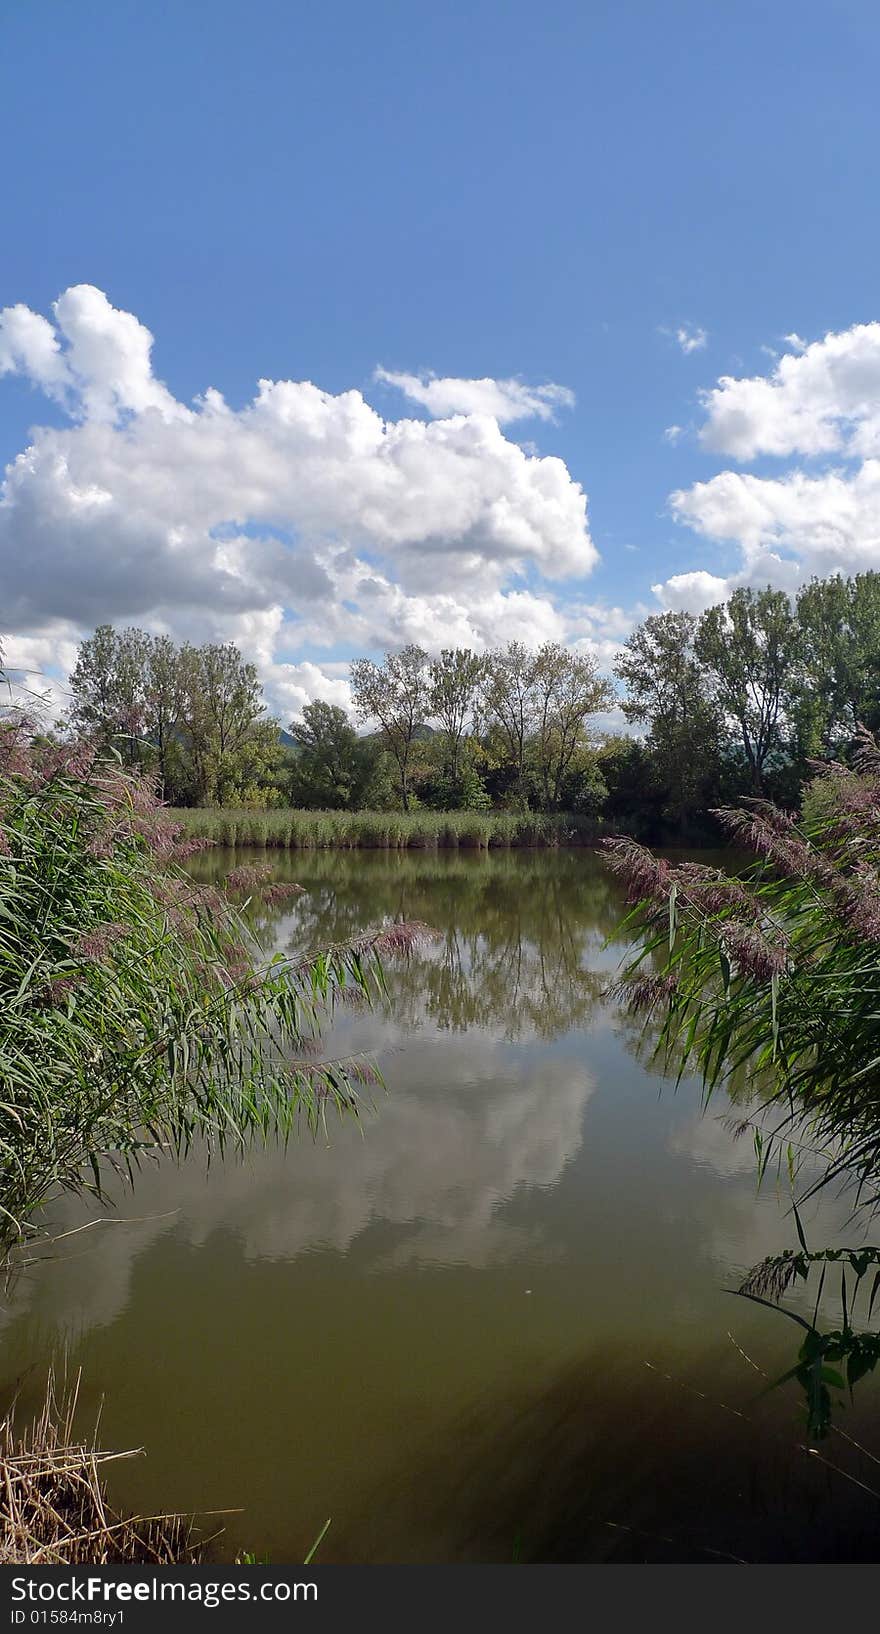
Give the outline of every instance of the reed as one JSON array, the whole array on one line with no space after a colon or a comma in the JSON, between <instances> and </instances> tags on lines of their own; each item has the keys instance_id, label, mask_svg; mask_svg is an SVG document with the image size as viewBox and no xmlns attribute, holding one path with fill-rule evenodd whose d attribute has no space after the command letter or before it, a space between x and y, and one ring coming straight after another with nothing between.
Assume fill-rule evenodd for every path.
<instances>
[{"instance_id":1,"label":"reed","mask_svg":"<svg viewBox=\"0 0 880 1634\"><path fill-rule=\"evenodd\" d=\"M854 1307L862 1289L869 1325L880 1290L880 1244L809 1249L800 1210L828 1185L851 1192L853 1221L874 1219L880 1211L880 888L880 744L860 727L849 767L831 762L808 787L800 814L754 799L742 808L716 813L737 843L748 845L759 861L739 876L690 862L674 866L625 837L608 841L610 865L627 884L633 909L621 929L634 947L616 991L655 1033L655 1054L680 1078L692 1066L700 1072L706 1097L747 1077L751 1095L749 1115L736 1129L753 1137L759 1179L771 1168L788 1179L799 1247L771 1257L752 1270L737 1292L761 1305L780 1308L798 1328L800 1346L795 1364L778 1383L795 1378L804 1390L808 1435L821 1439L831 1426L834 1397L880 1366L880 1331L854 1329ZM823 1333L818 1327L826 1271L840 1269L840 1327ZM780 1303L793 1286L803 1289L812 1275L818 1284L812 1321Z\"/></svg>"},{"instance_id":2,"label":"reed","mask_svg":"<svg viewBox=\"0 0 880 1634\"><path fill-rule=\"evenodd\" d=\"M315 1041L337 1002L355 993L367 1001L384 991L381 959L401 951L401 936L419 938L425 927L393 925L295 961L264 954L225 890L197 883L178 866L207 842L170 821L147 782L96 756L93 744L40 745L26 720L0 720L0 1259L39 1230L37 1217L50 1199L64 1190L100 1196L112 1175L131 1181L145 1152L183 1157L197 1141L216 1151L323 1125L328 1112L357 1113L360 1078L357 1063L314 1060ZM253 868L230 879L232 897L252 896L255 883L269 901L287 888ZM333 813L307 830L314 843L333 844ZM222 814L226 842L238 837L241 814ZM242 825L240 843L257 843L261 829Z\"/></svg>"},{"instance_id":3,"label":"reed","mask_svg":"<svg viewBox=\"0 0 880 1634\"><path fill-rule=\"evenodd\" d=\"M138 1455L138 1449L116 1454L99 1450L96 1432L84 1439L75 1430L79 1377L68 1392L57 1388L54 1375L50 1370L44 1399L33 1420L20 1429L15 1403L0 1424L0 1482L5 1496L0 1508L0 1565L196 1564L201 1556L189 1519L181 1516L121 1516L112 1506L105 1486L105 1469L109 1462Z\"/></svg>"},{"instance_id":4,"label":"reed","mask_svg":"<svg viewBox=\"0 0 880 1634\"><path fill-rule=\"evenodd\" d=\"M531 847L596 844L602 827L594 818L569 813L549 814L538 813L451 811L389 812L279 809L262 811L215 808L172 809L170 815L188 837L226 846L278 848L291 850L342 849L367 849Z\"/></svg>"}]
</instances>

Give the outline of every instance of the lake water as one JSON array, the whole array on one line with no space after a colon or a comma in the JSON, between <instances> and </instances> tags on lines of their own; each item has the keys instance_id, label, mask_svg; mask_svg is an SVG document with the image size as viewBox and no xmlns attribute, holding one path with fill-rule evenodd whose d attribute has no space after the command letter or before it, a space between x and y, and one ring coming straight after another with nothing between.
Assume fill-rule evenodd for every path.
<instances>
[{"instance_id":1,"label":"lake water","mask_svg":"<svg viewBox=\"0 0 880 1634\"><path fill-rule=\"evenodd\" d=\"M149 1165L111 1222L61 1240L46 1261L25 1271L6 1300L1 1341L6 1394L22 1377L25 1402L41 1363L62 1353L82 1371L86 1420L102 1400L102 1444L147 1449L144 1457L114 1466L111 1485L117 1503L144 1510L227 1511L221 1554L244 1547L283 1563L299 1561L329 1516L321 1561L838 1560L876 1558L880 1440L877 1384L865 1380L818 1458L806 1450L796 1386L761 1396L764 1381L792 1365L796 1327L729 1294L753 1262L795 1241L784 1186L756 1183L752 1142L732 1137L720 1099L703 1115L697 1084L663 1081L639 1046L639 1030L604 993L623 950L609 941L623 909L619 889L598 856L578 852L268 854L279 877L299 880L306 894L261 913L258 930L266 945L301 952L396 917L425 919L441 933L435 948L389 969L387 1007L342 1012L325 1039L327 1054L376 1051L386 1083L364 1120L235 1162ZM834 1239L845 1214L834 1202L807 1223L817 1242ZM92 1216L81 1204L57 1209L53 1227L69 1232ZM232 866L231 853L198 860L205 878Z\"/></svg>"}]
</instances>

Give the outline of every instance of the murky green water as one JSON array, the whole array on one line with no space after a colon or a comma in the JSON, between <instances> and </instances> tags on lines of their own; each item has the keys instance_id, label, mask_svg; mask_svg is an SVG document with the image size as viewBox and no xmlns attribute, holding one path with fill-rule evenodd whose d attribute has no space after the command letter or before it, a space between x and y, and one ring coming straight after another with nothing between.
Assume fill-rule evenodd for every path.
<instances>
[{"instance_id":1,"label":"murky green water","mask_svg":"<svg viewBox=\"0 0 880 1634\"><path fill-rule=\"evenodd\" d=\"M112 1490L119 1503L143 1509L242 1510L226 1518L225 1552L244 1546L283 1562L298 1560L329 1515L324 1561L850 1559L876 1555L877 1499L847 1476L879 1488L877 1463L838 1435L823 1447L824 1464L804 1452L798 1397L790 1388L759 1400L760 1368L774 1376L792 1361L794 1326L728 1295L748 1266L794 1237L772 1178L757 1192L752 1147L729 1134L720 1101L703 1117L695 1084L665 1085L638 1055L635 1029L602 994L621 949L604 946L622 911L618 890L596 856L576 853L280 855L278 876L300 880L307 894L263 914L261 934L284 950L315 947L395 916L425 919L442 933L435 949L390 972L388 1012L346 1012L326 1040L328 1052L377 1051L388 1089L364 1124L332 1125L329 1137L223 1164L149 1167L113 1222L65 1239L14 1288L0 1338L6 1385L62 1348L83 1371L87 1411L103 1397L103 1444L146 1447L146 1457L116 1466ZM868 1380L840 1423L880 1457L878 1391ZM826 1207L816 1238L833 1236L842 1211ZM70 1231L90 1215L69 1205L54 1222ZM204 874L231 866L216 852L201 862Z\"/></svg>"}]
</instances>

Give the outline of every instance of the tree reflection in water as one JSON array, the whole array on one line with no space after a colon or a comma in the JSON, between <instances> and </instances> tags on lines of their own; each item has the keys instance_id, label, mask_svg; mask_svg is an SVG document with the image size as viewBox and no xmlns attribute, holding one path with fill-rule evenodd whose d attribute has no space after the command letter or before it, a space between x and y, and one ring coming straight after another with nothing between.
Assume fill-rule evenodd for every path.
<instances>
[{"instance_id":1,"label":"tree reflection in water","mask_svg":"<svg viewBox=\"0 0 880 1634\"><path fill-rule=\"evenodd\" d=\"M387 970L389 1010L402 1026L413 1027L426 1020L453 1033L486 1026L512 1042L527 1036L549 1041L587 1022L600 1000L620 951L602 957L603 943L613 934L621 912L621 890L600 862L580 851L556 853L550 869L544 852L439 853L434 857L360 853L357 868L332 853L285 853L271 856L279 878L306 882L307 890L295 903L253 907L254 922L265 947L295 953L352 937L380 919L416 919L429 922L439 936L430 951ZM219 878L232 866L230 852L215 852L197 860L200 877Z\"/></svg>"}]
</instances>

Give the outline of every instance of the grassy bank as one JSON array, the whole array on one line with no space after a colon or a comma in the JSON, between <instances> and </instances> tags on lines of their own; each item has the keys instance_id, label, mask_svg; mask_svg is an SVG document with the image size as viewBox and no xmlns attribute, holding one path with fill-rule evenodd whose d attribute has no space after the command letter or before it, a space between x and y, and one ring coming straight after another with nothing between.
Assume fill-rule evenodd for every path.
<instances>
[{"instance_id":1,"label":"grassy bank","mask_svg":"<svg viewBox=\"0 0 880 1634\"><path fill-rule=\"evenodd\" d=\"M226 845L303 849L358 848L391 849L442 847L541 847L595 843L602 829L595 819L566 813L558 814L453 811L383 812L314 811L290 809L260 810L213 808L209 809L173 809L169 815L181 823L187 836Z\"/></svg>"}]
</instances>

